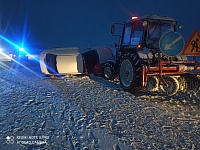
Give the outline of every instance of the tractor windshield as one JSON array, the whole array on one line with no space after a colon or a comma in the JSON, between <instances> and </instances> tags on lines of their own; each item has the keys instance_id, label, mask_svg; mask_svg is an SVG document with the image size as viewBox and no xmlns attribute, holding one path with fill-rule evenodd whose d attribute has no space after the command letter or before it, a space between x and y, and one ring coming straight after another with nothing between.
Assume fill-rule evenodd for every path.
<instances>
[{"instance_id":1,"label":"tractor windshield","mask_svg":"<svg viewBox=\"0 0 200 150\"><path fill-rule=\"evenodd\" d=\"M147 44L149 47L150 48L159 48L159 40L163 34L167 33L165 32L174 31L175 29L175 23L171 22L163 22L159 21L159 22L157 21L153 21L155 22L150 22L149 24L147 36Z\"/></svg>"}]
</instances>

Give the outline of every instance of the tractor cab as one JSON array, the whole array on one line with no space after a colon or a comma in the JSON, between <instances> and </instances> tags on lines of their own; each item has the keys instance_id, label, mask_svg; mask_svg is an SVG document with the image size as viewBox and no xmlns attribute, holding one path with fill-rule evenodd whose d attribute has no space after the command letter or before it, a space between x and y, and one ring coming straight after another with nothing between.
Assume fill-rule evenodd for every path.
<instances>
[{"instance_id":1,"label":"tractor cab","mask_svg":"<svg viewBox=\"0 0 200 150\"><path fill-rule=\"evenodd\" d=\"M159 49L159 41L162 35L168 32L172 31L176 31L177 21L170 17L161 16L155 15L147 15L139 18L137 17L132 17L132 19L124 23L124 27L122 37L121 44L122 48L125 47L129 47L141 49L145 47L145 48L152 49Z\"/></svg>"},{"instance_id":2,"label":"tractor cab","mask_svg":"<svg viewBox=\"0 0 200 150\"><path fill-rule=\"evenodd\" d=\"M169 32L176 32L177 28L177 21L171 17L155 15L146 15L142 17L132 17L132 19L127 21L123 23L123 29L121 38L120 43L117 48L116 53L117 59L115 60L119 61L121 56L128 52L129 53L137 53L141 59L142 58L144 61L148 61L148 59L154 59L152 60L158 61L158 55L163 58L166 59L165 54L161 52L160 45L160 40L163 35Z\"/></svg>"}]
</instances>

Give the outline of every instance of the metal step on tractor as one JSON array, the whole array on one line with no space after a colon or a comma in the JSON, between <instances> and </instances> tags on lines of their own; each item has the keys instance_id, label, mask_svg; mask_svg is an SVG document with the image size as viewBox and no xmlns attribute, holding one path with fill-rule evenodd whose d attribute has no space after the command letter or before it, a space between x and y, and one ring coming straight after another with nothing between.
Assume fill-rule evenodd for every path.
<instances>
[{"instance_id":1,"label":"metal step on tractor","mask_svg":"<svg viewBox=\"0 0 200 150\"><path fill-rule=\"evenodd\" d=\"M126 91L130 92L136 87L146 87L147 90L153 92L163 92L170 96L175 95L178 91L191 90L199 90L200 82L200 63L197 62L196 56L200 55L200 42L198 43L200 39L200 35L197 30L192 36L186 45L183 38L177 31L180 27L175 19L167 16L149 15L141 17L134 17L130 20L123 23L123 28L122 35L120 35L119 42L116 46L116 57L115 61L109 61L103 65L103 74L106 79L112 79L116 76L118 76L120 81L121 87ZM114 23L111 27L111 32L115 37L116 26L119 23ZM194 56L189 61L188 56Z\"/></svg>"}]
</instances>

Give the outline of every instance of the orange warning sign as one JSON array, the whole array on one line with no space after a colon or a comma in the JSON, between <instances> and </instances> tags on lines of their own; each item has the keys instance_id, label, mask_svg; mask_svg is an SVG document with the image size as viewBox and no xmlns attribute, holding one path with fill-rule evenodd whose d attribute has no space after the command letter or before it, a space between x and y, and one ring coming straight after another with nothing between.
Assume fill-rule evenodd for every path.
<instances>
[{"instance_id":1,"label":"orange warning sign","mask_svg":"<svg viewBox=\"0 0 200 150\"><path fill-rule=\"evenodd\" d=\"M181 55L192 56L200 56L200 34L196 28L193 33L189 40L185 46L181 54Z\"/></svg>"}]
</instances>

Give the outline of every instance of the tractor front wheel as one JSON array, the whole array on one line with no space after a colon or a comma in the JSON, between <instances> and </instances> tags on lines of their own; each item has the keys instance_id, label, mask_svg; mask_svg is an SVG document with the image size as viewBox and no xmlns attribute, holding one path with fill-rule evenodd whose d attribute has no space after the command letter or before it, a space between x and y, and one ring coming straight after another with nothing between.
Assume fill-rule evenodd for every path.
<instances>
[{"instance_id":1,"label":"tractor front wheel","mask_svg":"<svg viewBox=\"0 0 200 150\"><path fill-rule=\"evenodd\" d=\"M116 73L115 68L115 64L112 62L106 62L103 66L103 77L107 80L113 80L115 77L115 71Z\"/></svg>"}]
</instances>

